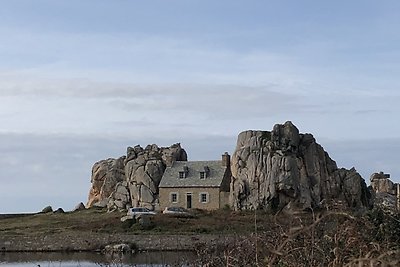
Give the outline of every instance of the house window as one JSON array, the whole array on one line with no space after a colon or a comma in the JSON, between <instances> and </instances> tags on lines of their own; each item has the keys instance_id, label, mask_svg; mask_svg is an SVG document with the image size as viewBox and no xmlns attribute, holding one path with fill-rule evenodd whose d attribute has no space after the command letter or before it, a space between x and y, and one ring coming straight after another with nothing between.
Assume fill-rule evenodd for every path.
<instances>
[{"instance_id":1,"label":"house window","mask_svg":"<svg viewBox=\"0 0 400 267\"><path fill-rule=\"evenodd\" d=\"M206 177L206 173L204 172L200 172L200 179L205 179Z\"/></svg>"},{"instance_id":2,"label":"house window","mask_svg":"<svg viewBox=\"0 0 400 267\"><path fill-rule=\"evenodd\" d=\"M174 192L172 193L170 193L170 202L173 203L177 203L178 201L178 193Z\"/></svg>"},{"instance_id":3,"label":"house window","mask_svg":"<svg viewBox=\"0 0 400 267\"><path fill-rule=\"evenodd\" d=\"M208 203L209 201L209 194L205 192L204 193L200 193L199 196L199 202L204 203Z\"/></svg>"},{"instance_id":4,"label":"house window","mask_svg":"<svg viewBox=\"0 0 400 267\"><path fill-rule=\"evenodd\" d=\"M179 172L179 178L182 179L186 178L185 175L186 177L185 172Z\"/></svg>"}]
</instances>

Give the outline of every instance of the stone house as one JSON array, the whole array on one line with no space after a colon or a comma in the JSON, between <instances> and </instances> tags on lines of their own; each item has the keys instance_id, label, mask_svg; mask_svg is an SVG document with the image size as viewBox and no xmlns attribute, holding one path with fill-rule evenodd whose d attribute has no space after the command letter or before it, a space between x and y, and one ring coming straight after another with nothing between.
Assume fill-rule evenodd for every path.
<instances>
[{"instance_id":1,"label":"stone house","mask_svg":"<svg viewBox=\"0 0 400 267\"><path fill-rule=\"evenodd\" d=\"M159 185L159 206L161 210L167 207L182 207L190 209L193 208L212 210L222 208L226 205L229 205L229 197L231 176L230 165L230 155L226 153L222 156L222 160L212 161L179 161L171 162L165 171Z\"/></svg>"}]
</instances>

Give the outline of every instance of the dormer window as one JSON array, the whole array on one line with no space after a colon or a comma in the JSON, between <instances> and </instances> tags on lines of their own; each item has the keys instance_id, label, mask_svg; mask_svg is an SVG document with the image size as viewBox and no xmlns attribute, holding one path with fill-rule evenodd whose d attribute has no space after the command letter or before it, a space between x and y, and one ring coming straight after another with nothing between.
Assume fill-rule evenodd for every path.
<instances>
[{"instance_id":1,"label":"dormer window","mask_svg":"<svg viewBox=\"0 0 400 267\"><path fill-rule=\"evenodd\" d=\"M203 170L200 171L200 179L204 179L208 177L209 177L210 170L208 166L204 166Z\"/></svg>"},{"instance_id":2,"label":"dormer window","mask_svg":"<svg viewBox=\"0 0 400 267\"><path fill-rule=\"evenodd\" d=\"M179 178L182 179L186 178L188 177L189 169L185 164L183 167L179 172Z\"/></svg>"},{"instance_id":3,"label":"dormer window","mask_svg":"<svg viewBox=\"0 0 400 267\"><path fill-rule=\"evenodd\" d=\"M190 172L189 171L189 169L186 165L184 166L183 167L183 171L186 173Z\"/></svg>"}]
</instances>

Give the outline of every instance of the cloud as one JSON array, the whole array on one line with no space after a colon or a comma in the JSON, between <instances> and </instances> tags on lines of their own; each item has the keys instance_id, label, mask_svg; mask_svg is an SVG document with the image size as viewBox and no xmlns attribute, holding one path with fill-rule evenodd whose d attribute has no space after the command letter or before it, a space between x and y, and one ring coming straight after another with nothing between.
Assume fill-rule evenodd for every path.
<instances>
[{"instance_id":1,"label":"cloud","mask_svg":"<svg viewBox=\"0 0 400 267\"><path fill-rule=\"evenodd\" d=\"M169 84L163 85L155 84L143 85L116 83L101 83L82 81L64 82L59 81L53 84L39 83L32 87L32 83L15 88L0 87L1 102L0 113L4 118L4 122L7 126L2 132L63 133L96 134L131 135L136 136L154 134L161 130L172 137L176 134L177 128L182 133L211 132L220 134L232 126L236 128L244 120L260 120L280 114L307 112L310 108L307 103L302 103L302 97L294 94L288 94L274 90L274 86L257 87L253 86L198 84Z\"/></svg>"},{"instance_id":2,"label":"cloud","mask_svg":"<svg viewBox=\"0 0 400 267\"><path fill-rule=\"evenodd\" d=\"M233 135L245 129L269 129L271 125L289 120L324 137L355 138L362 131L365 136L373 137L377 128L389 128L393 129L380 134L387 137L397 136L398 127L390 122L397 119L399 96L391 95L357 94L353 91L345 95L322 92L308 95L303 92L289 92L279 89L274 83L263 86L249 86L229 84L185 83L158 84L104 83L85 80L59 80L52 83L38 83L25 81L28 85L11 88L1 85L4 79L0 79L0 116L4 125L1 132L32 133L56 133L107 136L129 136L137 138L148 135L155 136L162 134L172 138L178 134L182 136L208 133L220 135Z\"/></svg>"},{"instance_id":3,"label":"cloud","mask_svg":"<svg viewBox=\"0 0 400 267\"><path fill-rule=\"evenodd\" d=\"M46 78L42 79L33 77L29 74L22 75L17 73L5 74L0 74L2 79L0 83L0 95L5 96L24 96L57 97L88 98L129 98L146 96L148 93L153 94L161 93L164 88L149 88L149 87L132 84L117 83L95 82L83 79L56 79Z\"/></svg>"},{"instance_id":4,"label":"cloud","mask_svg":"<svg viewBox=\"0 0 400 267\"><path fill-rule=\"evenodd\" d=\"M361 110L357 110L356 109L355 114L361 115L365 115L379 113L387 112L387 110L371 109L359 109Z\"/></svg>"},{"instance_id":5,"label":"cloud","mask_svg":"<svg viewBox=\"0 0 400 267\"><path fill-rule=\"evenodd\" d=\"M228 85L212 85L204 84L202 85L179 85L168 87L158 87L163 89L162 91L149 89L146 96L136 99L123 99L113 100L112 103L128 111L133 111L144 110L176 113L178 117L182 114L191 114L194 116L201 114L208 120L253 118L261 116L264 117L274 112L283 112L294 109L298 111L308 109L299 102L299 96L272 91L267 87L256 87Z\"/></svg>"},{"instance_id":6,"label":"cloud","mask_svg":"<svg viewBox=\"0 0 400 267\"><path fill-rule=\"evenodd\" d=\"M303 73L304 66L299 66L295 56L285 52L270 51L266 48L250 49L237 49L235 45L217 44L201 40L176 36L172 37L160 35L129 33L102 34L97 32L81 33L27 32L20 29L9 29L5 27L0 27L0 33L7 37L6 42L0 44L2 60L0 67L3 72L2 79L14 76L7 85L3 80L0 88L11 94L13 90L20 93L26 93L30 90L38 92L49 93L56 91L68 96L75 95L80 91L91 96L93 92L86 85L92 81L104 83L108 86L110 82L121 83L118 87L114 88L116 92L123 95L127 93L124 83L145 84L153 83L164 84L182 83L231 84L264 86L274 84L279 88L294 87L298 88L308 82ZM80 79L80 87L70 92L58 87L59 81L68 84L68 80ZM97 95L109 94L100 84ZM42 87L52 87L51 91ZM30 87L37 87L33 89L26 89Z\"/></svg>"}]
</instances>

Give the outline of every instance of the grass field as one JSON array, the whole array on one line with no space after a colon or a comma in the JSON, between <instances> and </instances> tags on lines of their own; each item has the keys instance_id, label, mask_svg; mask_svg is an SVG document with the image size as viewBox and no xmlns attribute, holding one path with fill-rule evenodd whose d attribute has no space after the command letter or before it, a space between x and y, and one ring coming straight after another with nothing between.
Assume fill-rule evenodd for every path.
<instances>
[{"instance_id":1,"label":"grass field","mask_svg":"<svg viewBox=\"0 0 400 267\"><path fill-rule=\"evenodd\" d=\"M171 215L157 214L152 219L152 226L146 229L142 229L137 225L129 223L123 223L120 221L121 217L125 216L125 212L116 212L108 213L102 210L90 209L82 211L57 214L50 213L42 214L41 213L28 215L0 216L0 232L2 236L9 235L35 235L47 233L77 232L130 233L140 233L147 232L155 234L177 234L204 233L208 234L235 233L252 233L255 229L254 220L255 212L233 212L229 210L207 211L196 210L192 212L194 216L190 218L169 216ZM276 217L268 215L264 212L258 211L258 230L263 231L272 224Z\"/></svg>"}]
</instances>

